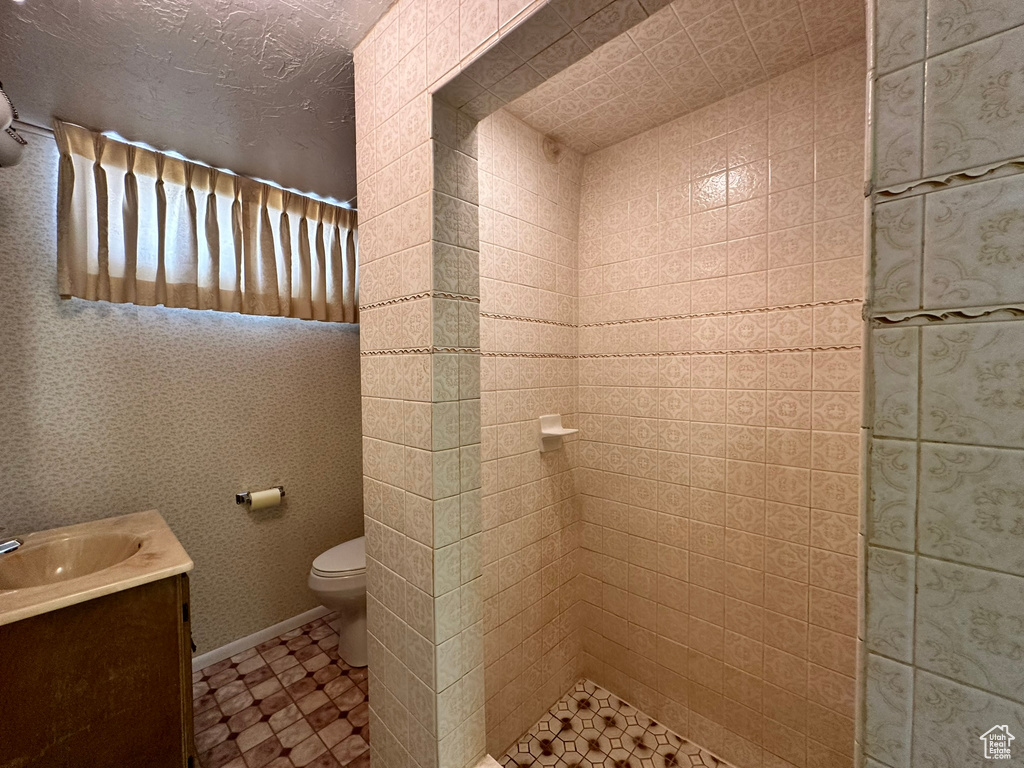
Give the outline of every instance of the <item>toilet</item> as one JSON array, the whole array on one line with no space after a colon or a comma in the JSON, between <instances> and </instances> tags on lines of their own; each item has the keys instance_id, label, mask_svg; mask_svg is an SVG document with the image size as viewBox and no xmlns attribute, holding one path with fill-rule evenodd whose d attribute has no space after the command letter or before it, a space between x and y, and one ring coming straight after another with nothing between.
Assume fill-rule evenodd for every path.
<instances>
[{"instance_id":1,"label":"toilet","mask_svg":"<svg viewBox=\"0 0 1024 768\"><path fill-rule=\"evenodd\" d=\"M366 565L365 536L345 542L325 551L314 560L308 579L308 585L325 607L339 614L339 618L330 625L338 633L338 654L351 667L363 667L367 665L366 600Z\"/></svg>"}]
</instances>

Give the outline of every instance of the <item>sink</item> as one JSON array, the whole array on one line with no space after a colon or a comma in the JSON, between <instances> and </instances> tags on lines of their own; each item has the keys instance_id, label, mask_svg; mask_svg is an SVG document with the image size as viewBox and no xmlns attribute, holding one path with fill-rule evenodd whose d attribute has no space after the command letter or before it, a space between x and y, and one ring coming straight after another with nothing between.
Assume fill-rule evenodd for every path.
<instances>
[{"instance_id":1,"label":"sink","mask_svg":"<svg viewBox=\"0 0 1024 768\"><path fill-rule=\"evenodd\" d=\"M142 539L135 535L111 532L62 537L26 546L12 553L0 557L0 590L12 590L58 583L86 576L111 567L126 560L139 552L142 545Z\"/></svg>"},{"instance_id":2,"label":"sink","mask_svg":"<svg viewBox=\"0 0 1024 768\"><path fill-rule=\"evenodd\" d=\"M15 536L24 542L19 549L0 556L0 629L5 625L190 571L194 564L157 510L140 512Z\"/></svg>"}]
</instances>

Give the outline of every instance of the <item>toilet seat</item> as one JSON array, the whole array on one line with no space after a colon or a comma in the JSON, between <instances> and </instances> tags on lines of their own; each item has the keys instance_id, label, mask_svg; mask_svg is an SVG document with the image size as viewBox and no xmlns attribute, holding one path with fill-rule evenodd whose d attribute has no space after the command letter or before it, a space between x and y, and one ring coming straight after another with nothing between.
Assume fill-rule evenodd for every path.
<instances>
[{"instance_id":1,"label":"toilet seat","mask_svg":"<svg viewBox=\"0 0 1024 768\"><path fill-rule=\"evenodd\" d=\"M365 536L342 543L329 549L315 559L312 566L312 574L324 578L336 578L349 577L364 574L366 569L365 542Z\"/></svg>"}]
</instances>

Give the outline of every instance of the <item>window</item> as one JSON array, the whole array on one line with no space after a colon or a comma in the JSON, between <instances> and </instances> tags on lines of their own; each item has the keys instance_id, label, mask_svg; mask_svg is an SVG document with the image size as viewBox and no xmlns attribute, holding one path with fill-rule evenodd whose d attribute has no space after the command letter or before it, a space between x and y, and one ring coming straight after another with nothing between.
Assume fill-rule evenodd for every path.
<instances>
[{"instance_id":1,"label":"window","mask_svg":"<svg viewBox=\"0 0 1024 768\"><path fill-rule=\"evenodd\" d=\"M68 123L55 121L55 133L61 154L58 200L58 285L61 296L114 302L214 310L352 323L358 321L358 303L356 211L139 146Z\"/></svg>"}]
</instances>

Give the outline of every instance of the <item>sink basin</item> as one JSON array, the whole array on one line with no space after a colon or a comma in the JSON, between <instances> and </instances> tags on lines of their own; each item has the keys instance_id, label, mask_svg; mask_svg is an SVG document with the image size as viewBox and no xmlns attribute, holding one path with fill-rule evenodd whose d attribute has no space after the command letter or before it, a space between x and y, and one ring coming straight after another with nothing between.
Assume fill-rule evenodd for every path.
<instances>
[{"instance_id":1,"label":"sink basin","mask_svg":"<svg viewBox=\"0 0 1024 768\"><path fill-rule=\"evenodd\" d=\"M0 556L0 627L28 618L190 571L194 565L157 510L141 512L20 535L24 543L18 550Z\"/></svg>"},{"instance_id":2,"label":"sink basin","mask_svg":"<svg viewBox=\"0 0 1024 768\"><path fill-rule=\"evenodd\" d=\"M27 545L12 553L0 557L0 590L13 590L59 583L98 572L122 562L139 552L143 542L138 536L113 532L103 532L56 538L33 545Z\"/></svg>"}]
</instances>

